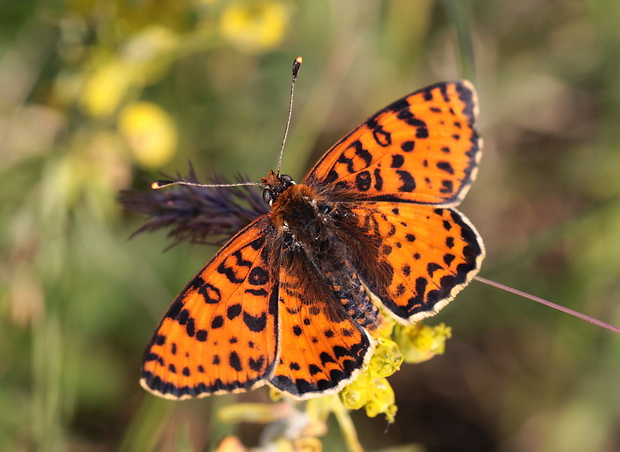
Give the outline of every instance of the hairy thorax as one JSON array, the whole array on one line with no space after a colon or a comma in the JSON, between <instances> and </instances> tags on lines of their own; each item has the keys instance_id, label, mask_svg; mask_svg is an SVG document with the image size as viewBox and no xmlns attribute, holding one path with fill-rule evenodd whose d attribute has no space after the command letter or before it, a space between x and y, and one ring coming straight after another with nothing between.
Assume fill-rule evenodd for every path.
<instances>
[{"instance_id":1,"label":"hairy thorax","mask_svg":"<svg viewBox=\"0 0 620 452\"><path fill-rule=\"evenodd\" d=\"M376 263L377 246L360 230L356 227L357 220L345 201L328 199L306 184L297 184L289 187L279 194L273 203L269 216L276 231L275 247L280 250L275 268L284 267L291 273L305 276L299 280L304 286L302 290L308 297L304 299L305 303L328 307L331 316L341 317L347 314L364 327L371 330L380 324L379 312L371 301L367 285L375 286L378 278L376 269L369 269L365 258L370 257Z\"/></svg>"},{"instance_id":2,"label":"hairy thorax","mask_svg":"<svg viewBox=\"0 0 620 452\"><path fill-rule=\"evenodd\" d=\"M276 229L282 236L287 245L301 246L313 248L322 241L327 239L327 226L332 221L334 206L326 201L309 186L301 184L291 186L278 196L272 206L270 217Z\"/></svg>"}]
</instances>

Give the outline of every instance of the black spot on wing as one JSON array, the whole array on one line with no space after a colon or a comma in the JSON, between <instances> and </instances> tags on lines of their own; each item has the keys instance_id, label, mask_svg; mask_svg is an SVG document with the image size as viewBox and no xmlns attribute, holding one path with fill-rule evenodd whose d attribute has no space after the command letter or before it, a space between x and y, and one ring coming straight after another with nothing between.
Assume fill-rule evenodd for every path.
<instances>
[{"instance_id":1,"label":"black spot on wing","mask_svg":"<svg viewBox=\"0 0 620 452\"><path fill-rule=\"evenodd\" d=\"M368 167L372 161L372 156L369 151L364 148L359 140L355 140L355 141L351 143L350 147L353 147L355 150L355 155L360 158L364 161L364 167ZM354 171L349 171L352 172Z\"/></svg>"},{"instance_id":2,"label":"black spot on wing","mask_svg":"<svg viewBox=\"0 0 620 452\"><path fill-rule=\"evenodd\" d=\"M173 319L176 319L181 311L183 307L183 303L177 298L172 304L168 310L165 315L165 317Z\"/></svg>"},{"instance_id":3,"label":"black spot on wing","mask_svg":"<svg viewBox=\"0 0 620 452\"><path fill-rule=\"evenodd\" d=\"M383 187L383 179L379 168L376 168L374 171L375 183L375 187L374 187L377 191L381 191Z\"/></svg>"},{"instance_id":4,"label":"black spot on wing","mask_svg":"<svg viewBox=\"0 0 620 452\"><path fill-rule=\"evenodd\" d=\"M444 253L443 259L447 266L451 266L450 265L454 260L456 256L455 255L446 253L445 255Z\"/></svg>"},{"instance_id":5,"label":"black spot on wing","mask_svg":"<svg viewBox=\"0 0 620 452\"><path fill-rule=\"evenodd\" d=\"M391 168L401 168L404 163L404 156L400 154L393 154L392 157Z\"/></svg>"},{"instance_id":6,"label":"black spot on wing","mask_svg":"<svg viewBox=\"0 0 620 452\"><path fill-rule=\"evenodd\" d=\"M371 187L372 179L370 173L367 171L362 171L356 175L355 183L357 189L364 192L369 190Z\"/></svg>"},{"instance_id":7,"label":"black spot on wing","mask_svg":"<svg viewBox=\"0 0 620 452\"><path fill-rule=\"evenodd\" d=\"M438 161L436 165L438 169L442 170L451 175L454 175L455 172L450 162L446 161Z\"/></svg>"},{"instance_id":8,"label":"black spot on wing","mask_svg":"<svg viewBox=\"0 0 620 452\"><path fill-rule=\"evenodd\" d=\"M263 268L259 266L255 266L250 272L248 278L248 282L252 285L256 285L258 286L267 284L269 280L269 273Z\"/></svg>"},{"instance_id":9,"label":"black spot on wing","mask_svg":"<svg viewBox=\"0 0 620 452\"><path fill-rule=\"evenodd\" d=\"M235 273L233 268L229 267L224 263L226 262L221 262L217 269L217 273L223 274L227 278L229 282L235 284L239 284L243 282L243 279L238 278Z\"/></svg>"},{"instance_id":10,"label":"black spot on wing","mask_svg":"<svg viewBox=\"0 0 620 452\"><path fill-rule=\"evenodd\" d=\"M262 371L263 367L265 363L265 357L262 355L257 358L258 359L250 358L249 359L249 366L253 371L258 372Z\"/></svg>"},{"instance_id":11,"label":"black spot on wing","mask_svg":"<svg viewBox=\"0 0 620 452\"><path fill-rule=\"evenodd\" d=\"M399 187L399 191L408 192L412 192L415 190L416 186L415 180L413 176L412 176L410 172L401 170L397 170L396 172L401 182L401 187Z\"/></svg>"},{"instance_id":12,"label":"black spot on wing","mask_svg":"<svg viewBox=\"0 0 620 452\"><path fill-rule=\"evenodd\" d=\"M453 185L453 181L449 180L442 180L440 191L441 193L445 194L449 194L453 193L454 190Z\"/></svg>"},{"instance_id":13,"label":"black spot on wing","mask_svg":"<svg viewBox=\"0 0 620 452\"><path fill-rule=\"evenodd\" d=\"M186 325L186 331L189 337L194 337L195 333L195 322L193 318L189 318Z\"/></svg>"},{"instance_id":14,"label":"black spot on wing","mask_svg":"<svg viewBox=\"0 0 620 452\"><path fill-rule=\"evenodd\" d=\"M240 304L235 304L228 307L227 312L227 319L232 320L241 314L242 308Z\"/></svg>"},{"instance_id":15,"label":"black spot on wing","mask_svg":"<svg viewBox=\"0 0 620 452\"><path fill-rule=\"evenodd\" d=\"M198 293L204 298L204 302L208 304L218 304L221 300L221 295L220 290L216 287L208 283L205 283L198 288Z\"/></svg>"},{"instance_id":16,"label":"black spot on wing","mask_svg":"<svg viewBox=\"0 0 620 452\"><path fill-rule=\"evenodd\" d=\"M430 277L432 277L435 271L442 269L442 266L436 263L432 262L431 262L427 264L427 271Z\"/></svg>"},{"instance_id":17,"label":"black spot on wing","mask_svg":"<svg viewBox=\"0 0 620 452\"><path fill-rule=\"evenodd\" d=\"M418 277L415 282L416 294L415 296L411 297L408 301L407 311L410 313L415 312L414 309L423 305L425 298L425 294L428 283L427 279L423 277Z\"/></svg>"},{"instance_id":18,"label":"black spot on wing","mask_svg":"<svg viewBox=\"0 0 620 452\"><path fill-rule=\"evenodd\" d=\"M223 317L218 315L214 317L211 323L211 328L213 329L217 329L222 327L224 323L224 321Z\"/></svg>"},{"instance_id":19,"label":"black spot on wing","mask_svg":"<svg viewBox=\"0 0 620 452\"><path fill-rule=\"evenodd\" d=\"M385 131L381 125L377 125L377 126L373 128L373 136L377 144L382 147L386 147L392 144L391 134Z\"/></svg>"},{"instance_id":20,"label":"black spot on wing","mask_svg":"<svg viewBox=\"0 0 620 452\"><path fill-rule=\"evenodd\" d=\"M429 137L429 133L427 128L418 128L416 131L416 138L423 139L427 138Z\"/></svg>"},{"instance_id":21,"label":"black spot on wing","mask_svg":"<svg viewBox=\"0 0 620 452\"><path fill-rule=\"evenodd\" d=\"M403 151L408 153L413 151L415 147L415 142L413 141L406 141L401 144L401 148Z\"/></svg>"},{"instance_id":22,"label":"black spot on wing","mask_svg":"<svg viewBox=\"0 0 620 452\"><path fill-rule=\"evenodd\" d=\"M229 364L232 368L238 372L241 372L243 369L239 356L236 351L232 351L229 355Z\"/></svg>"},{"instance_id":23,"label":"black spot on wing","mask_svg":"<svg viewBox=\"0 0 620 452\"><path fill-rule=\"evenodd\" d=\"M267 318L266 313L262 313L261 315L256 317L251 315L244 311L243 316L243 320L246 325L251 331L256 332L260 332L264 330L266 326Z\"/></svg>"}]
</instances>

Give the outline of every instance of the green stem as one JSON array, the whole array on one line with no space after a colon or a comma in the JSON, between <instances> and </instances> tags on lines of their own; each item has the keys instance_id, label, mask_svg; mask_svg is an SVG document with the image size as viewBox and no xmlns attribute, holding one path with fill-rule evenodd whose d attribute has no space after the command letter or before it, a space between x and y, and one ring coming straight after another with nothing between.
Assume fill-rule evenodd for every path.
<instances>
[{"instance_id":1,"label":"green stem","mask_svg":"<svg viewBox=\"0 0 620 452\"><path fill-rule=\"evenodd\" d=\"M339 396L334 396L331 408L339 425L346 443L351 452L365 452L359 441L355 427L348 410L342 403Z\"/></svg>"}]
</instances>

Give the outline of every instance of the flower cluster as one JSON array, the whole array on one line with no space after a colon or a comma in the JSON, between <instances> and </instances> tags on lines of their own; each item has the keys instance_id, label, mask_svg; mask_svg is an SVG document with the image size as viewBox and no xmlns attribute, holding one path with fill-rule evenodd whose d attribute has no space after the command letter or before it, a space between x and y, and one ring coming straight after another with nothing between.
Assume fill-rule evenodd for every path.
<instances>
[{"instance_id":1,"label":"flower cluster","mask_svg":"<svg viewBox=\"0 0 620 452\"><path fill-rule=\"evenodd\" d=\"M340 395L346 408L353 409L359 409L364 407L368 416L373 417L383 413L389 422L394 422L396 410L394 391L386 378L399 369L403 361L403 357L394 341L380 337L377 341L375 350L366 369L350 384L346 386Z\"/></svg>"},{"instance_id":2,"label":"flower cluster","mask_svg":"<svg viewBox=\"0 0 620 452\"><path fill-rule=\"evenodd\" d=\"M393 422L397 411L394 391L386 378L398 370L403 362L419 363L443 352L446 340L451 336L450 328L442 324L432 327L421 324L406 326L397 325L392 322L387 322L376 341L375 350L366 369L337 395L331 395L308 400L303 410L276 390L271 387L271 396L275 403L271 404L253 404L243 403L230 405L221 409L218 415L221 421L231 423L250 422L269 425L261 439L261 450L304 451L322 451L322 446L318 437L324 435L327 430L326 421L330 414L334 415L350 450L362 451L354 425L347 411L364 408L369 418L384 414L388 422ZM245 452L249 451L235 436L228 436L218 445L217 452Z\"/></svg>"},{"instance_id":3,"label":"flower cluster","mask_svg":"<svg viewBox=\"0 0 620 452\"><path fill-rule=\"evenodd\" d=\"M122 150L123 162L128 173L133 165L149 170L158 169L169 163L176 153L178 145L178 125L165 107L153 100L140 99L147 88L155 85L168 75L178 60L194 54L210 52L225 47L255 58L275 49L284 39L292 12L285 2L272 0L203 0L192 2L125 2L120 7L102 8L95 6L97 2L69 2L70 18L61 22L59 50L65 69L54 81L52 97L59 111L71 111L80 113L67 118L79 118L72 126L78 130L74 136L87 136L86 143L94 142L100 134L113 135L118 141L113 148ZM89 37L94 35L98 38L93 45ZM91 29L89 24L99 24Z\"/></svg>"},{"instance_id":4,"label":"flower cluster","mask_svg":"<svg viewBox=\"0 0 620 452\"><path fill-rule=\"evenodd\" d=\"M405 362L414 364L426 361L437 355L443 354L445 350L445 341L451 337L451 328L442 323L433 327L419 323L407 326L396 325L393 334L398 345L399 349L403 356Z\"/></svg>"},{"instance_id":5,"label":"flower cluster","mask_svg":"<svg viewBox=\"0 0 620 452\"><path fill-rule=\"evenodd\" d=\"M220 20L220 32L227 41L240 52L250 54L262 53L275 47L283 38L289 13L285 4L272 1L259 1L233 2L223 13Z\"/></svg>"},{"instance_id":6,"label":"flower cluster","mask_svg":"<svg viewBox=\"0 0 620 452\"><path fill-rule=\"evenodd\" d=\"M442 323L434 327L428 326L421 323L405 326L397 324L392 321L387 321L385 326L380 330L380 335L377 339L375 350L367 367L356 380L344 388L340 395L345 406L350 409L359 409L364 407L369 417L374 417L380 414L384 414L389 423L394 421L397 408L395 404L395 394L387 378L398 370L403 362L412 363L420 363L444 352L445 342L451 335L451 329Z\"/></svg>"}]
</instances>

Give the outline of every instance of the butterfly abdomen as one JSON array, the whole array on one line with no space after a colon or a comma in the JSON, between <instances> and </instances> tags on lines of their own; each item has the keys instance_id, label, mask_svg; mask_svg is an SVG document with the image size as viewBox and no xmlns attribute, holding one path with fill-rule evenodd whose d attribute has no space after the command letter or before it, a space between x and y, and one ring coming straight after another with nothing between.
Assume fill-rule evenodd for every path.
<instances>
[{"instance_id":1,"label":"butterfly abdomen","mask_svg":"<svg viewBox=\"0 0 620 452\"><path fill-rule=\"evenodd\" d=\"M329 316L335 319L346 317L351 318L362 327L371 330L381 323L380 313L376 305L372 302L363 279L374 272L368 272L364 275L358 274L356 270L360 256L365 255L367 260L376 261L379 245L377 241L361 233L352 221L352 213L345 201L334 201L329 197L304 184L289 186L273 203L270 216L278 237L273 254L278 256L278 262L273 267L283 266L292 272L305 276L298 280L303 286L296 289L306 295L305 303L316 304L327 309ZM336 200L347 196L335 196ZM378 277L373 275L374 281Z\"/></svg>"}]
</instances>

